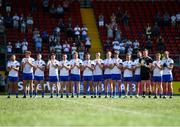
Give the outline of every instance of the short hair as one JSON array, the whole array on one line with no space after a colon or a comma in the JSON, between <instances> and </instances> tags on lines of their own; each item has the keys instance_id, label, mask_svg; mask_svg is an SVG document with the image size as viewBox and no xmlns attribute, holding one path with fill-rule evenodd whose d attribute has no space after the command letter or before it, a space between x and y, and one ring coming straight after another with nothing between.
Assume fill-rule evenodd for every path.
<instances>
[{"instance_id":1,"label":"short hair","mask_svg":"<svg viewBox=\"0 0 180 127\"><path fill-rule=\"evenodd\" d=\"M25 54L30 54L31 56L31 51L25 51Z\"/></svg>"},{"instance_id":2,"label":"short hair","mask_svg":"<svg viewBox=\"0 0 180 127\"><path fill-rule=\"evenodd\" d=\"M56 55L55 53L51 53L51 56Z\"/></svg>"}]
</instances>

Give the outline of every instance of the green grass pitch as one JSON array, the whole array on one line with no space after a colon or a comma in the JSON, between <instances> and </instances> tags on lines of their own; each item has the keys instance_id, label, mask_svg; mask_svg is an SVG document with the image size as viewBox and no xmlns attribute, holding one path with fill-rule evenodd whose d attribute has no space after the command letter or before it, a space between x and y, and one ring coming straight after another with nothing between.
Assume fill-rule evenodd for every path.
<instances>
[{"instance_id":1,"label":"green grass pitch","mask_svg":"<svg viewBox=\"0 0 180 127\"><path fill-rule=\"evenodd\" d=\"M9 99L6 98L6 96L0 96L0 126L142 126L146 125L147 126L180 126L180 96L173 97L172 99L163 99L135 98L120 99L118 98L114 99L110 98L97 98L91 99L89 96L85 99L81 97L77 98L55 98L51 99L47 96L42 99L41 97L35 98L29 98L29 97L25 99L21 98L16 99L14 96Z\"/></svg>"}]
</instances>

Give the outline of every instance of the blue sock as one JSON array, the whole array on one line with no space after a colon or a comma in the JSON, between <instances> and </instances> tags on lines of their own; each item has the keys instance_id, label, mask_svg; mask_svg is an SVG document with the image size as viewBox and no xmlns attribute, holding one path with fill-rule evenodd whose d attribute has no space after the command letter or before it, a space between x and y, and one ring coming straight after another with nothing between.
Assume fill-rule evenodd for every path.
<instances>
[{"instance_id":1,"label":"blue sock","mask_svg":"<svg viewBox=\"0 0 180 127\"><path fill-rule=\"evenodd\" d=\"M59 95L57 92L56 94L57 98Z\"/></svg>"},{"instance_id":2,"label":"blue sock","mask_svg":"<svg viewBox=\"0 0 180 127\"><path fill-rule=\"evenodd\" d=\"M119 96L121 96L121 92L119 92Z\"/></svg>"},{"instance_id":3,"label":"blue sock","mask_svg":"<svg viewBox=\"0 0 180 127\"><path fill-rule=\"evenodd\" d=\"M105 92L105 96L107 96L107 92Z\"/></svg>"},{"instance_id":4,"label":"blue sock","mask_svg":"<svg viewBox=\"0 0 180 127\"><path fill-rule=\"evenodd\" d=\"M53 93L49 94L52 96L53 96Z\"/></svg>"},{"instance_id":5,"label":"blue sock","mask_svg":"<svg viewBox=\"0 0 180 127\"><path fill-rule=\"evenodd\" d=\"M44 90L42 93L42 96L44 96Z\"/></svg>"},{"instance_id":6,"label":"blue sock","mask_svg":"<svg viewBox=\"0 0 180 127\"><path fill-rule=\"evenodd\" d=\"M29 93L30 97L32 96L32 92Z\"/></svg>"},{"instance_id":7,"label":"blue sock","mask_svg":"<svg viewBox=\"0 0 180 127\"><path fill-rule=\"evenodd\" d=\"M18 92L16 92L16 96L18 96Z\"/></svg>"},{"instance_id":8,"label":"blue sock","mask_svg":"<svg viewBox=\"0 0 180 127\"><path fill-rule=\"evenodd\" d=\"M26 92L24 92L23 95L26 96Z\"/></svg>"},{"instance_id":9,"label":"blue sock","mask_svg":"<svg viewBox=\"0 0 180 127\"><path fill-rule=\"evenodd\" d=\"M12 95L10 94L12 93L8 92L8 96Z\"/></svg>"},{"instance_id":10,"label":"blue sock","mask_svg":"<svg viewBox=\"0 0 180 127\"><path fill-rule=\"evenodd\" d=\"M115 92L113 90L113 96L115 96Z\"/></svg>"}]
</instances>

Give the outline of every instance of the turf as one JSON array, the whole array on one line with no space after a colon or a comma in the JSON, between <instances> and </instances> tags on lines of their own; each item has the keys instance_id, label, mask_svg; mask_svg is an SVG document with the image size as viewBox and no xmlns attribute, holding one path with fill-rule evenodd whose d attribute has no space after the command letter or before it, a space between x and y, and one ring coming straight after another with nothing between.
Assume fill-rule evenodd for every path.
<instances>
[{"instance_id":1,"label":"turf","mask_svg":"<svg viewBox=\"0 0 180 127\"><path fill-rule=\"evenodd\" d=\"M39 126L145 126L143 125L150 126L180 126L180 98L178 95L172 99L154 99L144 98L146 99L138 98L139 99L134 98L130 99L130 98L125 99L121 98L112 99L108 98L98 98L92 99L88 96L85 100L83 97L71 99L73 98L63 98L65 99L57 98L50 99L47 95L45 98L25 98L27 99L11 97L10 99L7 99L6 96L0 96L0 126L30 126L34 125Z\"/></svg>"}]
</instances>

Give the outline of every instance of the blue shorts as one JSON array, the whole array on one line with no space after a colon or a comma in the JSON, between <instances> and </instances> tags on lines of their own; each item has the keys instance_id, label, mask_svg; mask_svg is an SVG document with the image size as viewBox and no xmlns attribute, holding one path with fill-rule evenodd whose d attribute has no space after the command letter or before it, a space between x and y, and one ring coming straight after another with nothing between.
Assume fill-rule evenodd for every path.
<instances>
[{"instance_id":1,"label":"blue shorts","mask_svg":"<svg viewBox=\"0 0 180 127\"><path fill-rule=\"evenodd\" d=\"M140 82L141 80L141 76L139 75L134 75L134 82Z\"/></svg>"},{"instance_id":2,"label":"blue shorts","mask_svg":"<svg viewBox=\"0 0 180 127\"><path fill-rule=\"evenodd\" d=\"M162 76L153 76L153 82L162 82Z\"/></svg>"},{"instance_id":3,"label":"blue shorts","mask_svg":"<svg viewBox=\"0 0 180 127\"><path fill-rule=\"evenodd\" d=\"M8 80L11 82L18 82L19 80L19 78L18 77L14 77L8 76Z\"/></svg>"},{"instance_id":4,"label":"blue shorts","mask_svg":"<svg viewBox=\"0 0 180 127\"><path fill-rule=\"evenodd\" d=\"M172 82L173 80L173 79L172 75L163 75L163 82Z\"/></svg>"},{"instance_id":5,"label":"blue shorts","mask_svg":"<svg viewBox=\"0 0 180 127\"><path fill-rule=\"evenodd\" d=\"M34 76L34 80L39 81L40 81L44 80L44 76Z\"/></svg>"},{"instance_id":6,"label":"blue shorts","mask_svg":"<svg viewBox=\"0 0 180 127\"><path fill-rule=\"evenodd\" d=\"M69 76L59 76L60 81L69 81Z\"/></svg>"},{"instance_id":7,"label":"blue shorts","mask_svg":"<svg viewBox=\"0 0 180 127\"><path fill-rule=\"evenodd\" d=\"M93 76L83 76L83 81L93 81Z\"/></svg>"},{"instance_id":8,"label":"blue shorts","mask_svg":"<svg viewBox=\"0 0 180 127\"><path fill-rule=\"evenodd\" d=\"M111 79L111 74L104 74L104 78L103 76L104 80Z\"/></svg>"},{"instance_id":9,"label":"blue shorts","mask_svg":"<svg viewBox=\"0 0 180 127\"><path fill-rule=\"evenodd\" d=\"M93 78L94 82L101 82L103 80L103 76L101 75L94 75Z\"/></svg>"},{"instance_id":10,"label":"blue shorts","mask_svg":"<svg viewBox=\"0 0 180 127\"><path fill-rule=\"evenodd\" d=\"M33 80L34 78L33 73L23 73L23 80Z\"/></svg>"},{"instance_id":11,"label":"blue shorts","mask_svg":"<svg viewBox=\"0 0 180 127\"><path fill-rule=\"evenodd\" d=\"M49 82L58 82L58 76L49 76Z\"/></svg>"},{"instance_id":12,"label":"blue shorts","mask_svg":"<svg viewBox=\"0 0 180 127\"><path fill-rule=\"evenodd\" d=\"M70 80L73 81L80 81L80 75L71 74L70 76Z\"/></svg>"},{"instance_id":13,"label":"blue shorts","mask_svg":"<svg viewBox=\"0 0 180 127\"><path fill-rule=\"evenodd\" d=\"M132 79L134 78L130 77L125 77L124 76L123 81L128 82L132 82Z\"/></svg>"},{"instance_id":14,"label":"blue shorts","mask_svg":"<svg viewBox=\"0 0 180 127\"><path fill-rule=\"evenodd\" d=\"M121 74L111 74L111 79L114 80L121 80Z\"/></svg>"}]
</instances>

